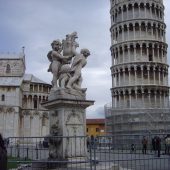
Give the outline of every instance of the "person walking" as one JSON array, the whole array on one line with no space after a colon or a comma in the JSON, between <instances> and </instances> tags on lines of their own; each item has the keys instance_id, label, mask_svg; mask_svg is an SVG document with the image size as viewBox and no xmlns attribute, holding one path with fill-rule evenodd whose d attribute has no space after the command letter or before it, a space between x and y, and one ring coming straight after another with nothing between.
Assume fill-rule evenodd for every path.
<instances>
[{"instance_id":1,"label":"person walking","mask_svg":"<svg viewBox=\"0 0 170 170\"><path fill-rule=\"evenodd\" d=\"M166 154L170 155L170 134L168 134L165 139L165 154Z\"/></svg>"},{"instance_id":2,"label":"person walking","mask_svg":"<svg viewBox=\"0 0 170 170\"><path fill-rule=\"evenodd\" d=\"M148 141L147 140L145 136L144 136L142 140L142 153L145 154L146 154Z\"/></svg>"},{"instance_id":3,"label":"person walking","mask_svg":"<svg viewBox=\"0 0 170 170\"><path fill-rule=\"evenodd\" d=\"M157 136L156 141L156 147L158 155L158 157L160 157L161 145L161 140L159 136Z\"/></svg>"},{"instance_id":4,"label":"person walking","mask_svg":"<svg viewBox=\"0 0 170 170\"><path fill-rule=\"evenodd\" d=\"M0 135L0 170L7 170L7 152L4 141L1 134Z\"/></svg>"}]
</instances>

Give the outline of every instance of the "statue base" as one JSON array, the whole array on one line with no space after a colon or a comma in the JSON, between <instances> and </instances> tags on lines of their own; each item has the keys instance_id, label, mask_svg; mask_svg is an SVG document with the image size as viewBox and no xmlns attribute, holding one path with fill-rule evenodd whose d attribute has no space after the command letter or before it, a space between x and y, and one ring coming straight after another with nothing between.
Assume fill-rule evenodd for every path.
<instances>
[{"instance_id":1,"label":"statue base","mask_svg":"<svg viewBox=\"0 0 170 170\"><path fill-rule=\"evenodd\" d=\"M53 89L51 91L49 97L49 101L59 99L66 99L81 100L86 100L86 94L81 91L74 90L74 89L58 88L57 90Z\"/></svg>"},{"instance_id":2,"label":"statue base","mask_svg":"<svg viewBox=\"0 0 170 170\"><path fill-rule=\"evenodd\" d=\"M50 111L50 140L54 142L49 143L49 153L51 153L51 157L50 158L51 160L55 160L59 157L64 160L68 160L77 159L81 157L85 158L87 157L86 136L86 114L85 109L90 106L94 104L94 101L92 101L81 99L74 99L76 98L72 93L69 97L69 95L64 95L70 90L66 89L60 89L50 94L49 100L48 102L44 102L42 105ZM59 137L55 137L58 136L54 133L57 132ZM85 94L84 96L81 98L85 98ZM56 138L57 139L52 139L52 138Z\"/></svg>"}]
</instances>

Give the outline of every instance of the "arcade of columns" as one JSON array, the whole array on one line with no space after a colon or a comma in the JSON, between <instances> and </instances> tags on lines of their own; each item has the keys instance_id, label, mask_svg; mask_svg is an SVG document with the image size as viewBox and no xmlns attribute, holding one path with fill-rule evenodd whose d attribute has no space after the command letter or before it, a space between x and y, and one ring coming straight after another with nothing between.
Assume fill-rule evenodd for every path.
<instances>
[{"instance_id":1,"label":"arcade of columns","mask_svg":"<svg viewBox=\"0 0 170 170\"><path fill-rule=\"evenodd\" d=\"M162 0L137 0L139 1L131 0L121 0L117 1L115 0L111 0L111 11L110 9L111 17L111 34L112 44L111 48L112 60L112 65L111 69L112 75L112 96L113 100L112 105L116 108L156 108L165 108L169 107L169 98L168 75L167 54L167 46L165 36L165 32L166 26L164 22L164 8Z\"/></svg>"}]
</instances>

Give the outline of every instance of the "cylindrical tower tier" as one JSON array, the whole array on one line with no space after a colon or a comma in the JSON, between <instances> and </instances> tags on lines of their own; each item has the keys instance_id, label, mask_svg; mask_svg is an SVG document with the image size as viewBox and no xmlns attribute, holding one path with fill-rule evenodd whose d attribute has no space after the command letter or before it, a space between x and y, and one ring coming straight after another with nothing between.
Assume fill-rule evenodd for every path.
<instances>
[{"instance_id":1,"label":"cylindrical tower tier","mask_svg":"<svg viewBox=\"0 0 170 170\"><path fill-rule=\"evenodd\" d=\"M106 117L106 126L115 134L124 134L143 133L147 132L151 133L166 132L170 132L170 112L169 95L168 76L167 51L168 46L166 42L166 25L164 22L164 9L163 0L110 0L111 4L110 14L111 16L111 26L110 30L111 34L111 48L112 64L111 68L112 78L112 86L111 90L112 96L112 105L111 112L107 112Z\"/></svg>"},{"instance_id":2,"label":"cylindrical tower tier","mask_svg":"<svg viewBox=\"0 0 170 170\"><path fill-rule=\"evenodd\" d=\"M169 103L168 71L167 56L167 49L168 45L166 44L165 33L166 26L164 22L164 8L162 0L111 0L111 8L110 12L111 16L111 45L112 65L111 69L112 75L112 103L113 107L118 108L154 108L152 107L163 108L168 107Z\"/></svg>"}]
</instances>

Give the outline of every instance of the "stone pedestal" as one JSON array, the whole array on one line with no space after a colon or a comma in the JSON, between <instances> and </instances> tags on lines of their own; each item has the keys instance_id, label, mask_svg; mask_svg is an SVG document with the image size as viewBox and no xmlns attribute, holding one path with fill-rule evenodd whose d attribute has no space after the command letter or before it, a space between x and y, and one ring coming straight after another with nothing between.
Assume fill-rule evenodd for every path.
<instances>
[{"instance_id":1,"label":"stone pedestal","mask_svg":"<svg viewBox=\"0 0 170 170\"><path fill-rule=\"evenodd\" d=\"M67 96L67 98L64 98L65 95L60 95L64 92L60 90L60 91L56 92L49 96L49 101L42 104L45 108L49 109L50 113L50 139L54 138L51 140L49 149L51 154L50 157L55 160L55 159L64 160L77 159L88 156L87 155L86 142L86 113L85 109L90 106L94 104L94 101L75 99L74 95Z\"/></svg>"}]
</instances>

